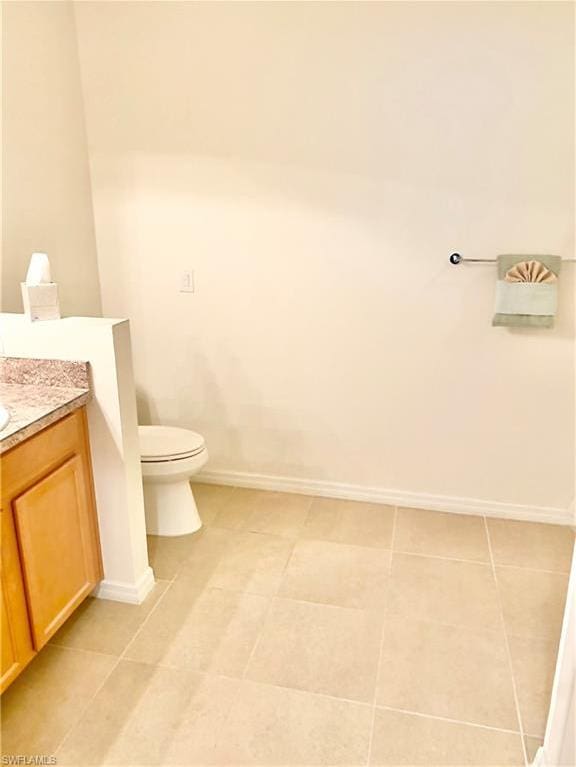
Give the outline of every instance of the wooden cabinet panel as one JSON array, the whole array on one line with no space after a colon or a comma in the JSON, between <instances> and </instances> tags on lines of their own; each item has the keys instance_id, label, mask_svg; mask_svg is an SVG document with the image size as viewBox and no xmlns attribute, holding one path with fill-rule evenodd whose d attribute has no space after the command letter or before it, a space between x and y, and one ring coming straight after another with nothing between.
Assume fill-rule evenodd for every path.
<instances>
[{"instance_id":1,"label":"wooden cabinet panel","mask_svg":"<svg viewBox=\"0 0 576 767\"><path fill-rule=\"evenodd\" d=\"M6 607L3 589L0 592L0 609L1 631L1 671L2 681L6 677L11 676L15 665L18 663L18 654L16 645L12 634L9 614Z\"/></svg>"},{"instance_id":2,"label":"wooden cabinet panel","mask_svg":"<svg viewBox=\"0 0 576 767\"><path fill-rule=\"evenodd\" d=\"M87 435L84 410L82 409L67 416L18 445L1 456L2 502L3 507L22 492L33 485L61 465L69 458L79 452L84 453L83 442Z\"/></svg>"},{"instance_id":3,"label":"wooden cabinet panel","mask_svg":"<svg viewBox=\"0 0 576 767\"><path fill-rule=\"evenodd\" d=\"M91 592L98 580L98 572L90 526L90 505L80 456L75 455L13 501L13 510L22 556L22 564L35 648L42 647L83 599Z\"/></svg>"},{"instance_id":4,"label":"wooden cabinet panel","mask_svg":"<svg viewBox=\"0 0 576 767\"><path fill-rule=\"evenodd\" d=\"M0 571L1 587L0 593L1 627L1 664L0 693L4 690L18 675L34 655L30 632L17 544L10 510L3 509L1 513L2 532L1 545L1 567Z\"/></svg>"},{"instance_id":5,"label":"wooden cabinet panel","mask_svg":"<svg viewBox=\"0 0 576 767\"><path fill-rule=\"evenodd\" d=\"M49 639L102 578L102 570L85 409L81 408L2 455L1 493L2 497L2 691L14 679L30 659Z\"/></svg>"}]
</instances>

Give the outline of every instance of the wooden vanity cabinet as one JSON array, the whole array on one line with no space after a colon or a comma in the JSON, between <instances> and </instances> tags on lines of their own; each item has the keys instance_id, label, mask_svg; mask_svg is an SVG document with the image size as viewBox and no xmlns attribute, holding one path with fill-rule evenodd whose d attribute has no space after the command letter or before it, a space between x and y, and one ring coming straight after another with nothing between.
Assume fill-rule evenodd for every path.
<instances>
[{"instance_id":1,"label":"wooden vanity cabinet","mask_svg":"<svg viewBox=\"0 0 576 767\"><path fill-rule=\"evenodd\" d=\"M3 691L19 674L35 654L28 622L28 616L17 543L11 515L2 510L1 515L1 589L0 593L1 611L0 615L1 627L1 683L0 690Z\"/></svg>"},{"instance_id":2,"label":"wooden vanity cabinet","mask_svg":"<svg viewBox=\"0 0 576 767\"><path fill-rule=\"evenodd\" d=\"M85 408L81 408L11 449L1 457L2 557L1 565L2 585L2 659L0 691L5 689L93 589L102 578L102 569L89 448Z\"/></svg>"}]
</instances>

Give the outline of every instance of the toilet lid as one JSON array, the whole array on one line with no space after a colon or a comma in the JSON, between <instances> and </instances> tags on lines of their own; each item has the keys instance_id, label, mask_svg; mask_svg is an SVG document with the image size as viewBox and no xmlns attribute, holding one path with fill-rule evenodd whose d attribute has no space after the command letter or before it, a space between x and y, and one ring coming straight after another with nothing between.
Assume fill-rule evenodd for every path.
<instances>
[{"instance_id":1,"label":"toilet lid","mask_svg":"<svg viewBox=\"0 0 576 767\"><path fill-rule=\"evenodd\" d=\"M188 457L196 454L204 449L205 445L204 439L200 434L184 428L163 426L138 426L141 459L147 461L173 459Z\"/></svg>"}]
</instances>

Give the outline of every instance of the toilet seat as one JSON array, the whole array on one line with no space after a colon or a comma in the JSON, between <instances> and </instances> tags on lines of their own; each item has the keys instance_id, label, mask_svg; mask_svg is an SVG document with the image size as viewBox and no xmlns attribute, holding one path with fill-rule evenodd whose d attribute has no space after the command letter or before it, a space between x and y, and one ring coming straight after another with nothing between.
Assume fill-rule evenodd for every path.
<instances>
[{"instance_id":1,"label":"toilet seat","mask_svg":"<svg viewBox=\"0 0 576 767\"><path fill-rule=\"evenodd\" d=\"M170 462L184 460L200 454L205 448L204 438L200 434L184 428L163 426L138 426L139 435L141 463L149 463Z\"/></svg>"}]
</instances>

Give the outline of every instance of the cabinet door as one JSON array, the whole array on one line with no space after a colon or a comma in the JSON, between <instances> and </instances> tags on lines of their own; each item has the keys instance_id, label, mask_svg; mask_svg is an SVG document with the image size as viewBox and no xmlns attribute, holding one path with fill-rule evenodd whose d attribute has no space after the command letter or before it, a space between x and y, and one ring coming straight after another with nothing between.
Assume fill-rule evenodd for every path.
<instances>
[{"instance_id":1,"label":"cabinet door","mask_svg":"<svg viewBox=\"0 0 576 767\"><path fill-rule=\"evenodd\" d=\"M9 510L4 509L0 512L2 529L0 571L1 586L0 593L1 647L1 664L0 693L6 689L31 659L34 654L31 638L18 552L12 518Z\"/></svg>"},{"instance_id":2,"label":"cabinet door","mask_svg":"<svg viewBox=\"0 0 576 767\"><path fill-rule=\"evenodd\" d=\"M90 457L86 414L83 408L67 416L2 455L1 489L3 513L8 512L13 520L33 645L36 650L41 648L101 579L102 569Z\"/></svg>"},{"instance_id":3,"label":"cabinet door","mask_svg":"<svg viewBox=\"0 0 576 767\"><path fill-rule=\"evenodd\" d=\"M42 647L83 599L92 591L99 578L98 560L93 536L91 495L82 455L76 454L13 500L12 505L22 557L22 568L25 582L35 649Z\"/></svg>"}]
</instances>

